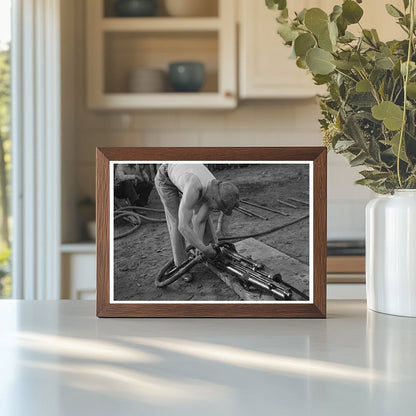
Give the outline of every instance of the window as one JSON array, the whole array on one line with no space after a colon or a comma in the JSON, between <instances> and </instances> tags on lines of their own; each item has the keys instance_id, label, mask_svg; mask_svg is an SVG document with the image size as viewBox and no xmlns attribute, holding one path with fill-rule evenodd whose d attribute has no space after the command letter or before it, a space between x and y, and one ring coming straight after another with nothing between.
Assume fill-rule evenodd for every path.
<instances>
[{"instance_id":1,"label":"window","mask_svg":"<svg viewBox=\"0 0 416 416\"><path fill-rule=\"evenodd\" d=\"M11 34L11 0L0 0L0 298L6 298L11 297L12 289L10 262L10 248L11 244L10 237L10 226L11 222L10 209L10 178L11 158L10 153L11 149L10 126L10 56Z\"/></svg>"}]
</instances>

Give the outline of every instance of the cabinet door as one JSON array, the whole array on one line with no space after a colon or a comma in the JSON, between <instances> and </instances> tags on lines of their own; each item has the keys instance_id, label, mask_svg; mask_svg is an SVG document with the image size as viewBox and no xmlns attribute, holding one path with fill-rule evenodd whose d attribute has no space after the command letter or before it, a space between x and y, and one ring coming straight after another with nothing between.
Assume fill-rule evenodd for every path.
<instances>
[{"instance_id":1,"label":"cabinet door","mask_svg":"<svg viewBox=\"0 0 416 416\"><path fill-rule=\"evenodd\" d=\"M295 60L289 58L292 50L285 45L277 33L276 12L267 9L264 1L239 0L240 28L240 46L239 50L240 78L239 84L241 98L302 98L314 96L323 90L314 85L310 74L296 66ZM320 7L326 10L332 9L330 0L298 0L295 7L297 11L312 7Z\"/></svg>"},{"instance_id":2,"label":"cabinet door","mask_svg":"<svg viewBox=\"0 0 416 416\"><path fill-rule=\"evenodd\" d=\"M277 34L277 24L275 20L277 12L268 10L264 1L239 0L240 36L239 61L239 86L241 98L302 98L324 93L326 89L314 85L310 74L296 66L295 61L289 58L292 50L284 45L282 40ZM402 39L404 34L394 20L386 11L384 3L377 0L366 0L360 5L364 10L364 15L361 22L364 27L377 29L381 39L385 41L395 38ZM290 12L299 11L304 8L319 7L329 13L335 4L342 4L342 0L299 0L288 4ZM404 8L402 0L392 0L388 2L395 5L400 9ZM357 34L361 31L359 25L352 25L347 29Z\"/></svg>"},{"instance_id":3,"label":"cabinet door","mask_svg":"<svg viewBox=\"0 0 416 416\"><path fill-rule=\"evenodd\" d=\"M83 300L91 300L95 299L96 285L96 255L91 253L65 253L62 257L62 299Z\"/></svg>"}]
</instances>

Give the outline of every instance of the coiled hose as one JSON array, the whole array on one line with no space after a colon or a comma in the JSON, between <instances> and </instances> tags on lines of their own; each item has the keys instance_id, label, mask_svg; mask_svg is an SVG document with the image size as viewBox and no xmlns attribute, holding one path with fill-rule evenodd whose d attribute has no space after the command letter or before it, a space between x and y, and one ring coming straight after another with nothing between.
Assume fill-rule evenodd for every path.
<instances>
[{"instance_id":1,"label":"coiled hose","mask_svg":"<svg viewBox=\"0 0 416 416\"><path fill-rule=\"evenodd\" d=\"M114 236L114 239L119 239L127 236L131 234L137 230L141 226L142 220L155 223L166 222L165 218L153 218L134 211L155 212L160 213L164 213L164 209L156 209L148 208L133 206L128 206L119 208L114 211L114 221L115 221L124 217L134 217L138 223L127 231L118 235Z\"/></svg>"}]
</instances>

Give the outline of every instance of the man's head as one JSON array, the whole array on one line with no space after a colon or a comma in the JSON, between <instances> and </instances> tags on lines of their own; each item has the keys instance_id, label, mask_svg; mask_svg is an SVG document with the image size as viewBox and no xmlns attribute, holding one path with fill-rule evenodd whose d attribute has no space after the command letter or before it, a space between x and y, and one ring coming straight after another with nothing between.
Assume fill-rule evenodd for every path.
<instances>
[{"instance_id":1,"label":"man's head","mask_svg":"<svg viewBox=\"0 0 416 416\"><path fill-rule=\"evenodd\" d=\"M226 215L231 215L234 208L237 208L239 205L239 191L237 187L231 182L227 181L221 182L223 181L213 180L211 184L212 190L212 196L214 203L212 204L212 208L217 209L221 211Z\"/></svg>"}]
</instances>

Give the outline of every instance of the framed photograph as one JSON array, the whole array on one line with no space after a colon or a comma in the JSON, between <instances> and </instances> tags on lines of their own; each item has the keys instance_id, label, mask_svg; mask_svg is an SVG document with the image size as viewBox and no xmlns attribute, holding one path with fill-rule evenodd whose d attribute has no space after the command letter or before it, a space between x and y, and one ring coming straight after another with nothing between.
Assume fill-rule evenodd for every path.
<instances>
[{"instance_id":1,"label":"framed photograph","mask_svg":"<svg viewBox=\"0 0 416 416\"><path fill-rule=\"evenodd\" d=\"M326 314L326 149L321 147L168 148L98 148L96 185L97 215L97 317L167 317L324 318Z\"/></svg>"}]
</instances>

